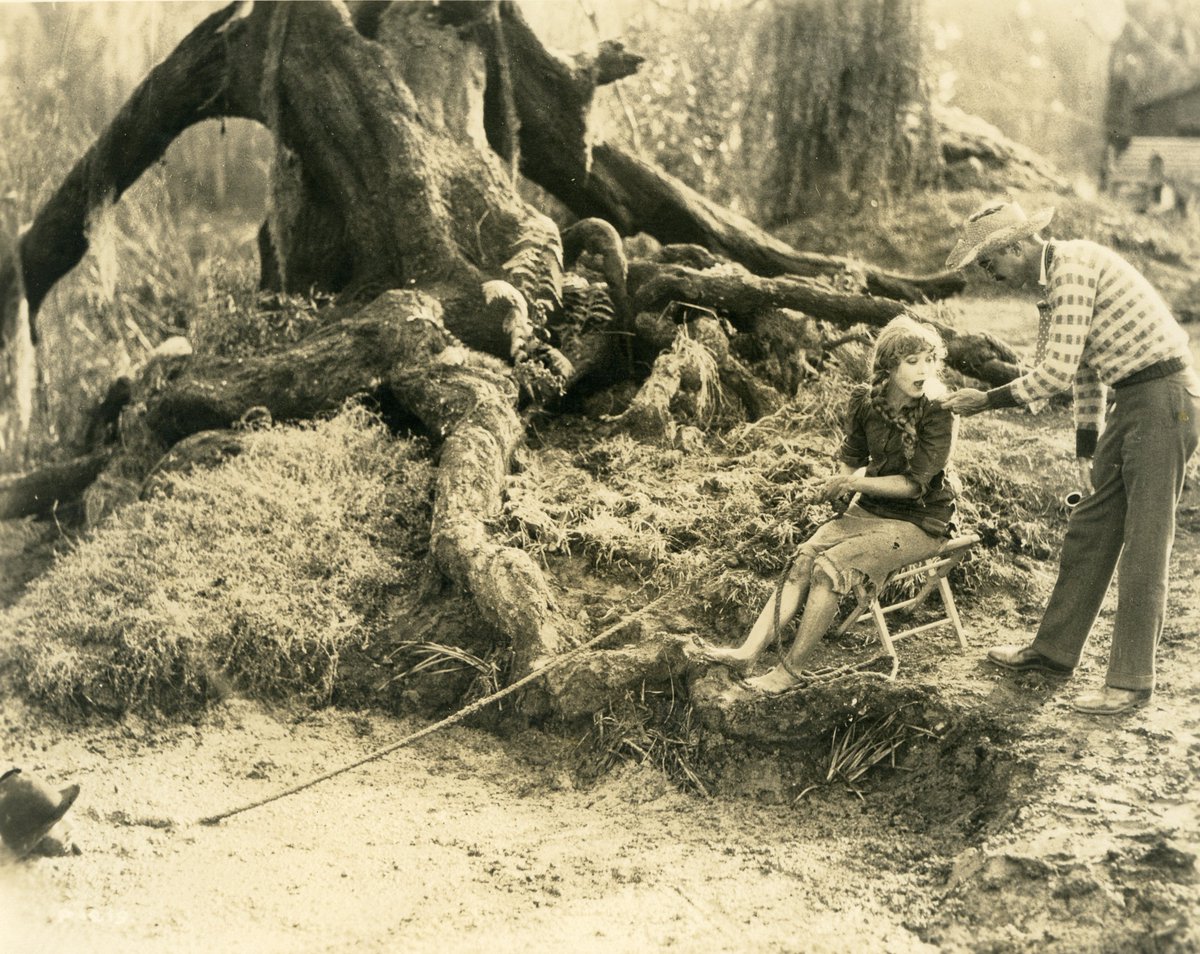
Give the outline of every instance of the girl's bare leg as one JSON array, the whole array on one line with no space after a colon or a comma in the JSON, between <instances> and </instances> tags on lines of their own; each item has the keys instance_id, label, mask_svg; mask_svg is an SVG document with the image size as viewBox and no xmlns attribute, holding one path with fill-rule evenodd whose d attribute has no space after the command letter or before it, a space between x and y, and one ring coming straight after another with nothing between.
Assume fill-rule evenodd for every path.
<instances>
[{"instance_id":1,"label":"girl's bare leg","mask_svg":"<svg viewBox=\"0 0 1200 954\"><path fill-rule=\"evenodd\" d=\"M776 608L776 595L772 594L742 644L736 648L704 646L703 653L706 659L744 671L758 658L775 636ZM791 620L808 591L813 559L800 556L790 571L779 596L778 624L782 627Z\"/></svg>"},{"instance_id":2,"label":"girl's bare leg","mask_svg":"<svg viewBox=\"0 0 1200 954\"><path fill-rule=\"evenodd\" d=\"M805 660L826 632L837 614L841 596L833 590L831 582L824 574L818 573L810 588L802 619L795 640L786 657L787 666L779 665L760 676L746 680L749 686L760 691L771 693L780 692L796 684L797 680L788 669L799 672Z\"/></svg>"}]
</instances>

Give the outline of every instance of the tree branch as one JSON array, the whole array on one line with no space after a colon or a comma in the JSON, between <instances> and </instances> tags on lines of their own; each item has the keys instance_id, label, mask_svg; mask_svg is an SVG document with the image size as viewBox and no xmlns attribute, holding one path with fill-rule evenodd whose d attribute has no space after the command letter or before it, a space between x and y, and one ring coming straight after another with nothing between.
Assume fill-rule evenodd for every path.
<instances>
[{"instance_id":1,"label":"tree branch","mask_svg":"<svg viewBox=\"0 0 1200 954\"><path fill-rule=\"evenodd\" d=\"M220 116L236 116L261 120L254 102L239 95L242 86L230 80L229 36L219 32L233 14L236 4L208 16L137 88L125 105L38 213L28 231L20 238L20 253L34 339L37 331L32 318L54 284L80 261L88 249L87 228L89 219L99 207L116 201L165 150L180 133L197 122Z\"/></svg>"}]
</instances>

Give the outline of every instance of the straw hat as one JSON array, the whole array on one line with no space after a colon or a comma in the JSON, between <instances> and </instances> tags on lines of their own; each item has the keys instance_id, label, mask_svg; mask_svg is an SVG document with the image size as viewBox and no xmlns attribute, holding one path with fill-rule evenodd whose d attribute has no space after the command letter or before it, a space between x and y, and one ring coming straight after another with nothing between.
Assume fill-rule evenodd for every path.
<instances>
[{"instance_id":1,"label":"straw hat","mask_svg":"<svg viewBox=\"0 0 1200 954\"><path fill-rule=\"evenodd\" d=\"M56 791L38 777L13 767L0 777L0 845L10 853L9 857L22 857L34 849L38 843L63 816L70 807L79 793L79 785L72 785Z\"/></svg>"},{"instance_id":2,"label":"straw hat","mask_svg":"<svg viewBox=\"0 0 1200 954\"><path fill-rule=\"evenodd\" d=\"M985 252L1028 237L1039 232L1048 225L1054 214L1054 208L1041 209L1028 217L1017 202L989 205L973 214L964 222L959 239L946 260L946 268L957 270L965 267Z\"/></svg>"}]
</instances>

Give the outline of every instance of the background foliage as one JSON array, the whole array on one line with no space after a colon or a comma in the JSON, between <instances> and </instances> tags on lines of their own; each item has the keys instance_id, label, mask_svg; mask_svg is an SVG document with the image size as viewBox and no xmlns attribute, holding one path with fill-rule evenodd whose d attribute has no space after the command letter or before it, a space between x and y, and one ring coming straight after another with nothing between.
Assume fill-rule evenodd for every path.
<instances>
[{"instance_id":1,"label":"background foliage","mask_svg":"<svg viewBox=\"0 0 1200 954\"><path fill-rule=\"evenodd\" d=\"M703 193L761 222L775 224L798 247L883 256L893 266L915 251L937 259L935 244L961 212L956 197L918 191L910 201L920 204L930 239L916 242L886 198L937 177L927 103L958 103L1067 168L1090 176L1103 139L1102 95L1110 60L1137 85L1168 74L1174 81L1195 75L1200 9L1184 0L1089 0L1035 5L1023 0L663 0L659 1L524 0L522 10L550 45L570 52L615 35L647 57L639 74L598 93L596 135L624 143ZM163 160L91 227L91 254L56 287L40 314L42 390L34 458L70 454L83 411L97 401L107 384L166 336L183 332L231 352L239 348L239 328L219 332L213 317L254 300L255 232L263 216L270 149L266 132L250 122L195 126L173 144ZM0 8L0 189L12 222L27 222L149 69L220 2L7 3ZM250 321L244 333L261 338L264 329Z\"/></svg>"}]
</instances>

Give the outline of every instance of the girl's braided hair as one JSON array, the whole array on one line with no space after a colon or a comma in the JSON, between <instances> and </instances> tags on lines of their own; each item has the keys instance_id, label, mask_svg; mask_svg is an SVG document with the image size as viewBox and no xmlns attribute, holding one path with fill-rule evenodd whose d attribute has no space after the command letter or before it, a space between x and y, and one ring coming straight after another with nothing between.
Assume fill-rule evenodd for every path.
<instances>
[{"instance_id":1,"label":"girl's braided hair","mask_svg":"<svg viewBox=\"0 0 1200 954\"><path fill-rule=\"evenodd\" d=\"M910 355L932 351L940 365L946 358L946 346L937 330L907 314L901 314L890 321L878 335L872 352L869 402L874 409L900 431L905 460L911 461L917 442L917 422L922 403L917 402L895 409L890 407L886 399L888 385L893 371L904 358ZM926 384L926 397L936 397L946 389L939 378Z\"/></svg>"}]
</instances>

